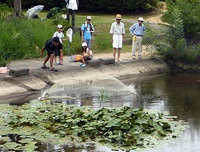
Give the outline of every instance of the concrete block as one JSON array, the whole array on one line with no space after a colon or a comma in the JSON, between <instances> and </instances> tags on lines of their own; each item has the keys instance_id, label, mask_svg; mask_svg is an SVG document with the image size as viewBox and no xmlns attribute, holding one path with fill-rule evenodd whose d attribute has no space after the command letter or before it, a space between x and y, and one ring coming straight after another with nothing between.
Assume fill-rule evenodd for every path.
<instances>
[{"instance_id":1,"label":"concrete block","mask_svg":"<svg viewBox=\"0 0 200 152\"><path fill-rule=\"evenodd\" d=\"M29 69L10 69L9 71L9 75L11 76L18 77L16 76L28 75L29 73Z\"/></svg>"},{"instance_id":2,"label":"concrete block","mask_svg":"<svg viewBox=\"0 0 200 152\"><path fill-rule=\"evenodd\" d=\"M97 59L91 59L93 60L88 60L87 63L88 66L99 66L101 63L101 61Z\"/></svg>"},{"instance_id":3,"label":"concrete block","mask_svg":"<svg viewBox=\"0 0 200 152\"><path fill-rule=\"evenodd\" d=\"M102 64L115 64L115 59L113 58L99 58L99 60L100 60Z\"/></svg>"}]
</instances>

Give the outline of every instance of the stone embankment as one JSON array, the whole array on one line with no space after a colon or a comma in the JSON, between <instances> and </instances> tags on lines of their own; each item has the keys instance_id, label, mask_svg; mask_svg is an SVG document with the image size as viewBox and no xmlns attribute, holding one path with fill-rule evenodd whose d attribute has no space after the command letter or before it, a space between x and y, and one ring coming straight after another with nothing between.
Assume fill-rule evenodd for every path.
<instances>
[{"instance_id":1,"label":"stone embankment","mask_svg":"<svg viewBox=\"0 0 200 152\"><path fill-rule=\"evenodd\" d=\"M189 73L199 73L200 71L200 63L187 63L179 61L168 60L167 63L169 66L170 67L170 71L173 73L186 73L184 72Z\"/></svg>"},{"instance_id":2,"label":"stone embankment","mask_svg":"<svg viewBox=\"0 0 200 152\"><path fill-rule=\"evenodd\" d=\"M165 62L164 62L159 58L145 58L141 60L136 60L134 61L130 59L130 52L127 57L122 55L123 62L119 62L114 64L101 64L98 66L88 66L85 68L81 68L77 62L69 62L69 57L64 57L64 65L57 67L59 72L52 72L48 70L41 69L41 64L42 66L43 59L31 60L15 61L7 65L8 69L29 69L30 73L28 75L18 76L20 77L9 76L7 72L7 74L0 74L0 79L1 79L0 83L1 87L0 96L0 103L6 103L10 101L20 100L24 100L28 97L32 96L37 93L39 93L46 88L51 85L73 77L84 79L91 78L95 79L96 76L103 75L101 76L107 75L111 76L120 80L123 80L133 78L139 78L140 76L165 73L168 69L168 67ZM106 57L112 57L112 54L106 54L102 55L100 54L95 56L96 59Z\"/></svg>"}]
</instances>

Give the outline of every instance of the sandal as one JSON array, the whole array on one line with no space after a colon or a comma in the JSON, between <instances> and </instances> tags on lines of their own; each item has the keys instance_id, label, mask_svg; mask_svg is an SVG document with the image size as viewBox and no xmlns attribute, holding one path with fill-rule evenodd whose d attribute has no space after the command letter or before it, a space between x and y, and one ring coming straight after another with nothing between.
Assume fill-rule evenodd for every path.
<instances>
[{"instance_id":1,"label":"sandal","mask_svg":"<svg viewBox=\"0 0 200 152\"><path fill-rule=\"evenodd\" d=\"M52 71L57 72L58 70L54 68L50 69L50 71Z\"/></svg>"},{"instance_id":2,"label":"sandal","mask_svg":"<svg viewBox=\"0 0 200 152\"><path fill-rule=\"evenodd\" d=\"M40 67L43 69L49 69L49 66L48 68L45 64L45 66Z\"/></svg>"}]
</instances>

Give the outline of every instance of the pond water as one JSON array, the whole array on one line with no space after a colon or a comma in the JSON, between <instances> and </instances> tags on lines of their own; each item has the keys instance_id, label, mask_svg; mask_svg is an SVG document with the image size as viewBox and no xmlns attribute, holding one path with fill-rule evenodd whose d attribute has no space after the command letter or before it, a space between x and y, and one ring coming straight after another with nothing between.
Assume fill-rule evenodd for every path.
<instances>
[{"instance_id":1,"label":"pond water","mask_svg":"<svg viewBox=\"0 0 200 152\"><path fill-rule=\"evenodd\" d=\"M88 105L92 105L95 107L103 106L106 107L118 107L127 105L133 107L141 107L149 109L153 109L161 112L165 112L173 116L177 116L179 120L184 120L189 124L189 128L184 131L180 138L172 140L165 144L156 148L152 149L144 150L144 152L167 152L171 151L182 152L200 152L200 89L200 75L196 74L181 74L177 75L170 75L144 79L136 81L130 80L124 84L131 86L135 91L136 96L130 96L126 98L122 101L118 101L119 98L114 98L110 99L106 97L107 96L102 94L102 100L107 100L99 103L99 98L95 97L88 97L78 98L81 100L75 100L75 98L69 100L65 100L59 101L65 104L78 104L79 106ZM72 148L50 146L46 145L41 145L41 151L49 151L76 152L113 152L110 148L102 146L97 146L96 148L86 149L76 149ZM48 147L52 150L47 150ZM134 150L129 151L134 152Z\"/></svg>"},{"instance_id":2,"label":"pond water","mask_svg":"<svg viewBox=\"0 0 200 152\"><path fill-rule=\"evenodd\" d=\"M152 149L144 150L144 152L168 152L172 151L181 152L200 152L200 92L200 75L194 74L182 74L178 75L172 75L157 77L151 79L138 81L130 81L125 83L128 85L132 85L136 91L137 98L130 104L134 107L143 107L149 109L153 109L162 112L166 112L173 116L177 116L179 120L184 120L189 124L189 128L184 131L180 138L171 141L165 145L160 146L157 148ZM106 147L99 147L94 150L74 150L74 152L111 152L112 150ZM130 103L129 101L125 103ZM118 105L117 103L113 105ZM130 152L134 152L133 150Z\"/></svg>"}]
</instances>

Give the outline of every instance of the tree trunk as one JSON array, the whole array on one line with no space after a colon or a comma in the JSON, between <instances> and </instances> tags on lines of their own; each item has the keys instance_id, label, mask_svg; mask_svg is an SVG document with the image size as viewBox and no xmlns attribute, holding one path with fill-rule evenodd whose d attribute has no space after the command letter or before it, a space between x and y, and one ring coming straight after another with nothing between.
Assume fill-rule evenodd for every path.
<instances>
[{"instance_id":1,"label":"tree trunk","mask_svg":"<svg viewBox=\"0 0 200 152\"><path fill-rule=\"evenodd\" d=\"M22 16L23 16L21 2L21 0L14 0L14 18L16 18Z\"/></svg>"}]
</instances>

